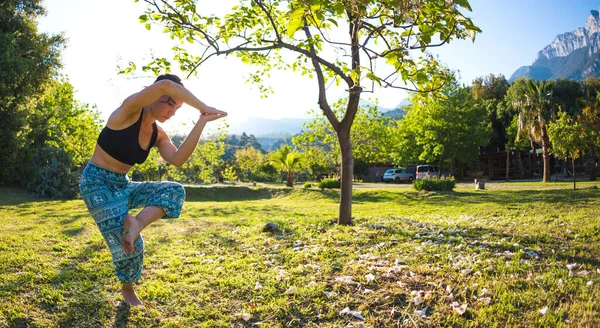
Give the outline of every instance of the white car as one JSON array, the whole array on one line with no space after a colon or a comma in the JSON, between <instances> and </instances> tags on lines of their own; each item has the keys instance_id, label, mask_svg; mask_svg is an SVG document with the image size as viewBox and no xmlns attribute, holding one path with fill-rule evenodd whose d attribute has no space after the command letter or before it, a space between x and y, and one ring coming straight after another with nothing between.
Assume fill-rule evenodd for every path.
<instances>
[{"instance_id":1,"label":"white car","mask_svg":"<svg viewBox=\"0 0 600 328\"><path fill-rule=\"evenodd\" d=\"M416 171L417 169L417 179L430 178L431 178L435 177L440 178L440 172L438 166L434 165L418 165Z\"/></svg>"},{"instance_id":2,"label":"white car","mask_svg":"<svg viewBox=\"0 0 600 328\"><path fill-rule=\"evenodd\" d=\"M405 181L412 182L414 179L414 175L411 173L406 170L408 169L402 168L393 168L395 169L390 169L385 172L383 176L383 181L386 182L394 182L399 183L403 181Z\"/></svg>"}]
</instances>

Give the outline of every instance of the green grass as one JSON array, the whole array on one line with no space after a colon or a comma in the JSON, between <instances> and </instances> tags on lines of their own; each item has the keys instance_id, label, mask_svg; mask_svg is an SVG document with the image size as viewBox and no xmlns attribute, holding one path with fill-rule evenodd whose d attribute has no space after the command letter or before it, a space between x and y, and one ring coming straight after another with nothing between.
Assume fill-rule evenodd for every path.
<instances>
[{"instance_id":1,"label":"green grass","mask_svg":"<svg viewBox=\"0 0 600 328\"><path fill-rule=\"evenodd\" d=\"M124 307L107 247L82 201L50 201L33 199L19 189L0 188L0 327L239 327L356 326L379 327L444 326L465 327L600 327L600 191L589 182L578 183L580 190L572 191L572 183L488 183L485 190L475 191L473 184L457 184L456 192L440 193L415 192L409 184L354 190L353 226L331 224L337 215L339 190L301 190L238 187L190 188L181 219L159 220L143 232L146 244L145 270L136 291L146 304L140 308ZM458 305L468 305L462 316L453 310L447 296L451 293ZM280 226L280 233L262 233L263 225L272 221ZM364 321L340 312L346 307L363 315ZM427 307L424 318L414 312ZM547 306L545 316L539 311Z\"/></svg>"}]
</instances>

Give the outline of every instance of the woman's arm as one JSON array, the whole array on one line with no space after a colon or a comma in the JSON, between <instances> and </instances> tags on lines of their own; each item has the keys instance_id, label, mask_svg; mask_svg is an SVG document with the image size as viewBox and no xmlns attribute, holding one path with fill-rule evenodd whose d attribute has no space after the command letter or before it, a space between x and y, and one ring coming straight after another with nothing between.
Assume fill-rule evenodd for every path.
<instances>
[{"instance_id":1,"label":"woman's arm","mask_svg":"<svg viewBox=\"0 0 600 328\"><path fill-rule=\"evenodd\" d=\"M138 112L144 107L149 105L158 100L161 96L166 95L179 100L197 109L204 114L211 113L209 114L225 113L206 105L196 97L188 90L184 87L176 83L169 80L161 80L126 98L121 106L121 110L127 114L132 115Z\"/></svg>"},{"instance_id":2,"label":"woman's arm","mask_svg":"<svg viewBox=\"0 0 600 328\"><path fill-rule=\"evenodd\" d=\"M197 145L202 132L207 122L226 116L226 112L222 112L223 114L219 113L215 114L208 113L206 114L202 114L190 133L183 142L178 150L161 128L159 133L159 137L157 141L157 146L159 150L161 157L170 163L178 167L184 164L189 158Z\"/></svg>"}]
</instances>

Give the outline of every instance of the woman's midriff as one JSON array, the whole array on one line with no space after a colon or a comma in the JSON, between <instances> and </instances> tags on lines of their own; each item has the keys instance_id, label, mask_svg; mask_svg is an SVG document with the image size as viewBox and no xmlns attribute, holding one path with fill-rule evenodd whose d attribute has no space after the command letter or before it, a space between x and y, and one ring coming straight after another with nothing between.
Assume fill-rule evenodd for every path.
<instances>
[{"instance_id":1,"label":"woman's midriff","mask_svg":"<svg viewBox=\"0 0 600 328\"><path fill-rule=\"evenodd\" d=\"M95 150L91 159L91 162L99 166L104 168L118 173L127 174L132 167L131 165L125 164L118 161L109 155L100 147L96 144Z\"/></svg>"}]
</instances>

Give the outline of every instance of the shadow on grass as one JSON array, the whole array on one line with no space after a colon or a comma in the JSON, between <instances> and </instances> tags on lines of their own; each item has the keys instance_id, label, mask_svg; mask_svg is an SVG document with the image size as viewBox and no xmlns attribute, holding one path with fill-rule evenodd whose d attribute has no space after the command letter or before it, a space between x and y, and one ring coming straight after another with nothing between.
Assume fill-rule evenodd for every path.
<instances>
[{"instance_id":1,"label":"shadow on grass","mask_svg":"<svg viewBox=\"0 0 600 328\"><path fill-rule=\"evenodd\" d=\"M66 202L67 200L54 199L50 199L40 198L33 195L24 188L10 187L0 187L0 206L14 206L21 205L19 209L30 209L35 210L37 207L36 203L51 201L58 202Z\"/></svg>"},{"instance_id":2,"label":"shadow on grass","mask_svg":"<svg viewBox=\"0 0 600 328\"><path fill-rule=\"evenodd\" d=\"M130 310L130 306L124 302L121 302L117 308L117 313L116 313L114 322L113 326L114 328L118 328L127 327L129 322Z\"/></svg>"},{"instance_id":3,"label":"shadow on grass","mask_svg":"<svg viewBox=\"0 0 600 328\"><path fill-rule=\"evenodd\" d=\"M291 189L252 188L248 187L214 187L210 188L202 187L192 187L189 186L185 187L186 193L186 201L193 202L211 201L214 202L242 201L255 200L270 199L282 194L291 193Z\"/></svg>"}]
</instances>

